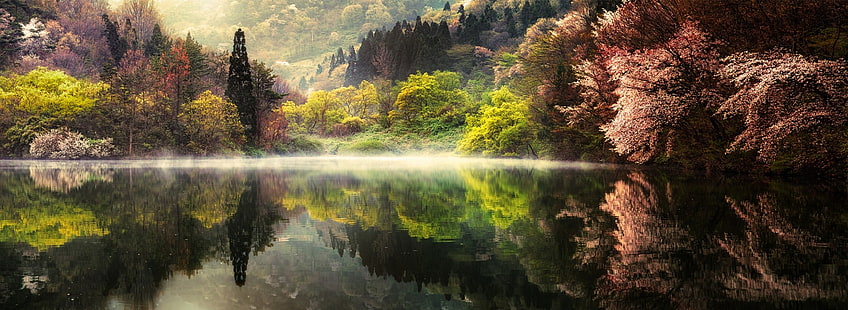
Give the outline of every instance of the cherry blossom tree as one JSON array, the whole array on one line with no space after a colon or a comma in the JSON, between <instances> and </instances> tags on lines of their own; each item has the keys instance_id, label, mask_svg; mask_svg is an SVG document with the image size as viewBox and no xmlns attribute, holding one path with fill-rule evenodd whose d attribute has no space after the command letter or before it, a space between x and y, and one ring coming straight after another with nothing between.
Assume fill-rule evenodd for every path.
<instances>
[{"instance_id":1,"label":"cherry blossom tree","mask_svg":"<svg viewBox=\"0 0 848 310\"><path fill-rule=\"evenodd\" d=\"M614 106L617 113L613 120L602 127L608 140L613 144L617 153L628 156L629 160L642 164L653 158L663 150L667 156L674 147L674 139L680 135L682 131L693 130L691 120L697 110L704 110L718 102L720 98L713 89L714 79L713 74L719 67L719 57L716 48L718 43L711 40L707 34L700 30L696 22L686 21L680 25L680 29L671 39L648 49L630 51L622 47L601 45L601 54L608 59L607 68L611 74L611 79L619 83L614 93L620 97Z\"/></svg>"},{"instance_id":2,"label":"cherry blossom tree","mask_svg":"<svg viewBox=\"0 0 848 310\"><path fill-rule=\"evenodd\" d=\"M761 53L743 52L732 55L724 59L725 65L718 73L730 81L740 90L719 104L718 113L726 117L741 117L745 128L731 144L728 151L755 151L761 161L769 163L777 159L781 152L791 148L808 150L800 154L792 153L797 165L811 164L823 169L835 164L834 159L845 158L844 149L839 156L825 156L829 161L821 161L822 154L840 152L838 145L845 143L844 126L848 118L848 66L845 61L818 60L796 54L779 51Z\"/></svg>"}]
</instances>

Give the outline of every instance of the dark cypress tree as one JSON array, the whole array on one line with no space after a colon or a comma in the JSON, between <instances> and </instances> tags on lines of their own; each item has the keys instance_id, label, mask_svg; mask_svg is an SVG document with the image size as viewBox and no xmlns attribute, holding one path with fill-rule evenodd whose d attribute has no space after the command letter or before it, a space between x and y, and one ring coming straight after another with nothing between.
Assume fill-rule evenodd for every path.
<instances>
[{"instance_id":1,"label":"dark cypress tree","mask_svg":"<svg viewBox=\"0 0 848 310\"><path fill-rule=\"evenodd\" d=\"M465 13L465 9L463 4L462 3L459 7L457 12L459 12L460 13L459 22L462 23L464 22L466 17Z\"/></svg>"},{"instance_id":2,"label":"dark cypress tree","mask_svg":"<svg viewBox=\"0 0 848 310\"><path fill-rule=\"evenodd\" d=\"M348 63L351 63L356 61L357 60L357 56L355 48L351 45L349 48L348 57Z\"/></svg>"},{"instance_id":3,"label":"dark cypress tree","mask_svg":"<svg viewBox=\"0 0 848 310\"><path fill-rule=\"evenodd\" d=\"M345 57L343 49L340 47L339 47L336 54L337 65L345 64L346 62L346 57Z\"/></svg>"},{"instance_id":4,"label":"dark cypress tree","mask_svg":"<svg viewBox=\"0 0 848 310\"><path fill-rule=\"evenodd\" d=\"M129 45L125 38L122 38L119 33L118 23L111 21L107 14L103 14L102 19L104 23L104 36L106 37L114 65L119 64L129 47Z\"/></svg>"},{"instance_id":5,"label":"dark cypress tree","mask_svg":"<svg viewBox=\"0 0 848 310\"><path fill-rule=\"evenodd\" d=\"M439 25L437 33L439 45L442 49L446 50L452 47L453 42L449 28L447 22L443 20Z\"/></svg>"},{"instance_id":6,"label":"dark cypress tree","mask_svg":"<svg viewBox=\"0 0 848 310\"><path fill-rule=\"evenodd\" d=\"M241 122L245 129L245 133L249 142L252 146L256 144L258 135L256 108L257 103L253 91L253 80L251 74L250 64L245 43L245 35L242 29L238 29L234 36L233 50L229 60L230 64L227 83L226 96L237 106Z\"/></svg>"},{"instance_id":7,"label":"dark cypress tree","mask_svg":"<svg viewBox=\"0 0 848 310\"><path fill-rule=\"evenodd\" d=\"M446 2L443 10L446 11L450 11L451 9L450 2Z\"/></svg>"}]
</instances>

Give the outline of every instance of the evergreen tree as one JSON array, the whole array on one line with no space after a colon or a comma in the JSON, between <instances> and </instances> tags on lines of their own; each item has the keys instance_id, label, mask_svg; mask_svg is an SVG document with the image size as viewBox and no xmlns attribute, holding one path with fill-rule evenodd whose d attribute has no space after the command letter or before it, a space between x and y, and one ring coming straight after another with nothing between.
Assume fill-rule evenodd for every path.
<instances>
[{"instance_id":1,"label":"evergreen tree","mask_svg":"<svg viewBox=\"0 0 848 310\"><path fill-rule=\"evenodd\" d=\"M158 23L153 28L151 36L150 41L145 47L145 55L149 57L159 57L163 51L170 49L170 42L167 36L164 35Z\"/></svg>"},{"instance_id":2,"label":"evergreen tree","mask_svg":"<svg viewBox=\"0 0 848 310\"><path fill-rule=\"evenodd\" d=\"M459 12L460 13L459 22L462 23L464 22L466 17L465 13L465 9L463 4L462 3L459 7L457 12Z\"/></svg>"},{"instance_id":3,"label":"evergreen tree","mask_svg":"<svg viewBox=\"0 0 848 310\"><path fill-rule=\"evenodd\" d=\"M351 45L349 48L348 57L348 63L351 63L357 60L357 56L355 48Z\"/></svg>"},{"instance_id":4,"label":"evergreen tree","mask_svg":"<svg viewBox=\"0 0 848 310\"><path fill-rule=\"evenodd\" d=\"M346 62L346 60L343 49L341 48L342 47L338 48L336 56L337 65L345 64Z\"/></svg>"},{"instance_id":5,"label":"evergreen tree","mask_svg":"<svg viewBox=\"0 0 848 310\"><path fill-rule=\"evenodd\" d=\"M229 60L230 66L228 75L226 96L237 106L241 122L245 129L245 133L250 144L255 146L258 131L256 109L257 101L254 95L253 88L253 80L251 74L250 64L245 43L245 35L241 28L235 32L234 38L233 49Z\"/></svg>"},{"instance_id":6,"label":"evergreen tree","mask_svg":"<svg viewBox=\"0 0 848 310\"><path fill-rule=\"evenodd\" d=\"M443 10L446 11L450 11L451 9L450 2L446 2Z\"/></svg>"},{"instance_id":7,"label":"evergreen tree","mask_svg":"<svg viewBox=\"0 0 848 310\"><path fill-rule=\"evenodd\" d=\"M102 19L104 23L104 36L106 37L113 63L113 65L117 65L121 60L128 49L129 45L125 38L122 38L119 33L118 23L111 21L107 14L103 14Z\"/></svg>"},{"instance_id":8,"label":"evergreen tree","mask_svg":"<svg viewBox=\"0 0 848 310\"><path fill-rule=\"evenodd\" d=\"M190 67L189 83L186 96L190 100L195 99L202 91L204 87L201 82L203 76L210 74L212 70L209 65L209 59L203 51L202 45L193 38L189 32L185 39L184 48L189 59L189 69Z\"/></svg>"}]
</instances>

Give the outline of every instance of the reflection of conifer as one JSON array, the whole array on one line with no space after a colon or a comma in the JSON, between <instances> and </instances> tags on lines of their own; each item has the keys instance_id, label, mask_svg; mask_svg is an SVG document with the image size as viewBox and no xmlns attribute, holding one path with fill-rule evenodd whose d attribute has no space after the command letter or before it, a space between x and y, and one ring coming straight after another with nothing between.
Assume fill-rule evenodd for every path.
<instances>
[{"instance_id":1,"label":"reflection of conifer","mask_svg":"<svg viewBox=\"0 0 848 310\"><path fill-rule=\"evenodd\" d=\"M249 257L253 242L254 222L257 217L257 186L255 178L251 178L240 198L237 211L227 222L227 226L229 241L230 257L233 268L235 283L239 286L243 286L246 281L246 273Z\"/></svg>"}]
</instances>

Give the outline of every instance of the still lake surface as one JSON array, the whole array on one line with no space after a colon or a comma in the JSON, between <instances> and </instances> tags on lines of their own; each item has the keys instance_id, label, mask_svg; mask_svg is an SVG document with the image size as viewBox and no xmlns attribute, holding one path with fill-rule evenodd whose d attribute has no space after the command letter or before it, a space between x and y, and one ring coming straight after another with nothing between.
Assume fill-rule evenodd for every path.
<instances>
[{"instance_id":1,"label":"still lake surface","mask_svg":"<svg viewBox=\"0 0 848 310\"><path fill-rule=\"evenodd\" d=\"M84 161L0 161L0 309L646 309L786 308L841 309L848 307L848 198L845 181L796 183L737 176L716 178L627 167L571 163L441 158L360 158L324 157L242 160Z\"/></svg>"}]
</instances>

